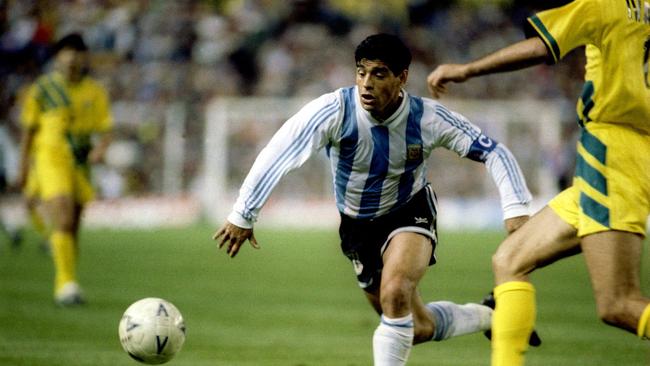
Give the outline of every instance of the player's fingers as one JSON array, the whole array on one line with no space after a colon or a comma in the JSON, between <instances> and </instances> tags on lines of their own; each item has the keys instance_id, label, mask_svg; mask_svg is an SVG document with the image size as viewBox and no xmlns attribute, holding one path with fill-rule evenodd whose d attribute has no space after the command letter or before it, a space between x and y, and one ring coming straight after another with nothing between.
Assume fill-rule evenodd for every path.
<instances>
[{"instance_id":1,"label":"player's fingers","mask_svg":"<svg viewBox=\"0 0 650 366\"><path fill-rule=\"evenodd\" d=\"M225 230L223 229L221 229L219 230L213 234L212 238L213 240L217 240L220 237L225 233Z\"/></svg>"},{"instance_id":2,"label":"player's fingers","mask_svg":"<svg viewBox=\"0 0 650 366\"><path fill-rule=\"evenodd\" d=\"M427 83L428 90L430 94L433 98L437 98L436 92L431 83Z\"/></svg>"},{"instance_id":3,"label":"player's fingers","mask_svg":"<svg viewBox=\"0 0 650 366\"><path fill-rule=\"evenodd\" d=\"M251 234L249 241L252 247L256 249L260 249L261 248L256 239L253 234L252 236Z\"/></svg>"},{"instance_id":4,"label":"player's fingers","mask_svg":"<svg viewBox=\"0 0 650 366\"><path fill-rule=\"evenodd\" d=\"M434 98L439 98L442 94L446 92L446 88L444 84L439 77L435 76L430 78L428 83L427 85L430 93L433 97Z\"/></svg>"},{"instance_id":5,"label":"player's fingers","mask_svg":"<svg viewBox=\"0 0 650 366\"><path fill-rule=\"evenodd\" d=\"M430 94L434 95L435 93L435 89L436 79L434 73L432 72L427 78L427 87Z\"/></svg>"},{"instance_id":6,"label":"player's fingers","mask_svg":"<svg viewBox=\"0 0 650 366\"><path fill-rule=\"evenodd\" d=\"M239 247L240 249L242 243L238 241L237 241L233 243L232 241L230 245L229 245L227 253L231 258L235 257L239 250Z\"/></svg>"},{"instance_id":7,"label":"player's fingers","mask_svg":"<svg viewBox=\"0 0 650 366\"><path fill-rule=\"evenodd\" d=\"M441 95L446 93L447 91L446 86L441 84L439 85L437 85L434 89L435 98L439 98Z\"/></svg>"},{"instance_id":8,"label":"player's fingers","mask_svg":"<svg viewBox=\"0 0 650 366\"><path fill-rule=\"evenodd\" d=\"M224 236L219 235L221 236L221 240L219 241L218 248L221 249L224 245L227 242L232 241L231 235L225 232L221 234Z\"/></svg>"},{"instance_id":9,"label":"player's fingers","mask_svg":"<svg viewBox=\"0 0 650 366\"><path fill-rule=\"evenodd\" d=\"M440 97L439 92L438 94L437 90L432 87L429 88L430 95L431 93L432 98L437 99Z\"/></svg>"}]
</instances>

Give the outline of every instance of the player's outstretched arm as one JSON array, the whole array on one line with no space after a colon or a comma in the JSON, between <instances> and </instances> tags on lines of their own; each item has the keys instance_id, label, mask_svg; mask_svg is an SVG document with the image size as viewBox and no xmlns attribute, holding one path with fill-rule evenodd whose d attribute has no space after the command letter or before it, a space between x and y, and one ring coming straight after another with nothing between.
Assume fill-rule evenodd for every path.
<instances>
[{"instance_id":1,"label":"player's outstretched arm","mask_svg":"<svg viewBox=\"0 0 650 366\"><path fill-rule=\"evenodd\" d=\"M248 240L253 248L259 249L260 247L255 238L253 233L253 229L242 228L227 221L213 236L213 240L218 241L218 248L221 249L227 242L227 254L232 258L237 254L244 242Z\"/></svg>"},{"instance_id":2,"label":"player's outstretched arm","mask_svg":"<svg viewBox=\"0 0 650 366\"><path fill-rule=\"evenodd\" d=\"M533 37L508 46L477 60L464 64L444 64L440 65L429 74L427 78L427 85L430 92L434 98L439 98L442 93L446 92L445 84L449 82L463 82L473 77L494 73L512 71L521 69L542 63L550 59L551 55L540 37Z\"/></svg>"},{"instance_id":3,"label":"player's outstretched arm","mask_svg":"<svg viewBox=\"0 0 650 366\"><path fill-rule=\"evenodd\" d=\"M21 132L20 154L19 171L16 184L16 188L23 189L26 183L29 170L29 166L31 161L31 156L33 141L35 136L36 130L32 128L27 128Z\"/></svg>"}]
</instances>

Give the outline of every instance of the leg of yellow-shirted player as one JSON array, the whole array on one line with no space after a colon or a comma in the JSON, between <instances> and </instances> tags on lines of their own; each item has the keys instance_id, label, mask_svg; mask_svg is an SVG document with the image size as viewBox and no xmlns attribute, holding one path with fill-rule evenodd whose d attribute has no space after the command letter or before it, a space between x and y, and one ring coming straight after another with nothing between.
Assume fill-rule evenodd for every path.
<instances>
[{"instance_id":1,"label":"leg of yellow-shirted player","mask_svg":"<svg viewBox=\"0 0 650 366\"><path fill-rule=\"evenodd\" d=\"M524 364L524 354L528 346L528 340L533 329L536 315L535 298L535 290L531 283L519 281L510 281L497 286L494 291L496 306L493 314L492 323L492 366L520 366Z\"/></svg>"},{"instance_id":2,"label":"leg of yellow-shirted player","mask_svg":"<svg viewBox=\"0 0 650 366\"><path fill-rule=\"evenodd\" d=\"M37 233L43 238L47 238L47 228L43 219L43 218L36 208L29 208L29 216L32 226Z\"/></svg>"},{"instance_id":3,"label":"leg of yellow-shirted player","mask_svg":"<svg viewBox=\"0 0 650 366\"><path fill-rule=\"evenodd\" d=\"M51 233L50 240L52 247L52 254L55 270L55 294L59 293L67 283L76 283L76 265L77 253L72 233L58 230Z\"/></svg>"},{"instance_id":4,"label":"leg of yellow-shirted player","mask_svg":"<svg viewBox=\"0 0 650 366\"><path fill-rule=\"evenodd\" d=\"M650 339L650 303L644 310L642 314L639 322L637 331L637 335L642 338Z\"/></svg>"}]
</instances>

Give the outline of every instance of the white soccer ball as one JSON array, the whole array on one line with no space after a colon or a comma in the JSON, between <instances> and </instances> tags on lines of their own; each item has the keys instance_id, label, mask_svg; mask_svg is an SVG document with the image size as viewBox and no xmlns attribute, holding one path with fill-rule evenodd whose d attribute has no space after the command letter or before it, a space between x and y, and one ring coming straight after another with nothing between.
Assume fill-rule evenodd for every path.
<instances>
[{"instance_id":1,"label":"white soccer ball","mask_svg":"<svg viewBox=\"0 0 650 366\"><path fill-rule=\"evenodd\" d=\"M148 364L162 364L172 359L180 350L185 340L185 334L186 330L183 318L180 312L172 303L160 298L144 298L134 303L127 308L120 320L118 330L120 341L124 350L135 360Z\"/></svg>"}]
</instances>

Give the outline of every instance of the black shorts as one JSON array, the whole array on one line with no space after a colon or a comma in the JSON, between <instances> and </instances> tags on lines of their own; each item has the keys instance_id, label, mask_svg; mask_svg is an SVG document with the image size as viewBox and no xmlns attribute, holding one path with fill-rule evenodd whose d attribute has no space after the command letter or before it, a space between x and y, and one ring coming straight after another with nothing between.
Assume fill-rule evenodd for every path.
<instances>
[{"instance_id":1,"label":"black shorts","mask_svg":"<svg viewBox=\"0 0 650 366\"><path fill-rule=\"evenodd\" d=\"M339 229L339 233L341 240L341 248L345 256L352 262L360 287L367 291L372 291L379 285L383 266L382 256L391 238L399 232L415 232L430 237L433 248L429 264L432 265L436 262L435 249L437 241L436 230L437 204L435 194L428 184L417 193L403 206L385 215L370 219L357 219L341 214L341 223Z\"/></svg>"}]
</instances>

